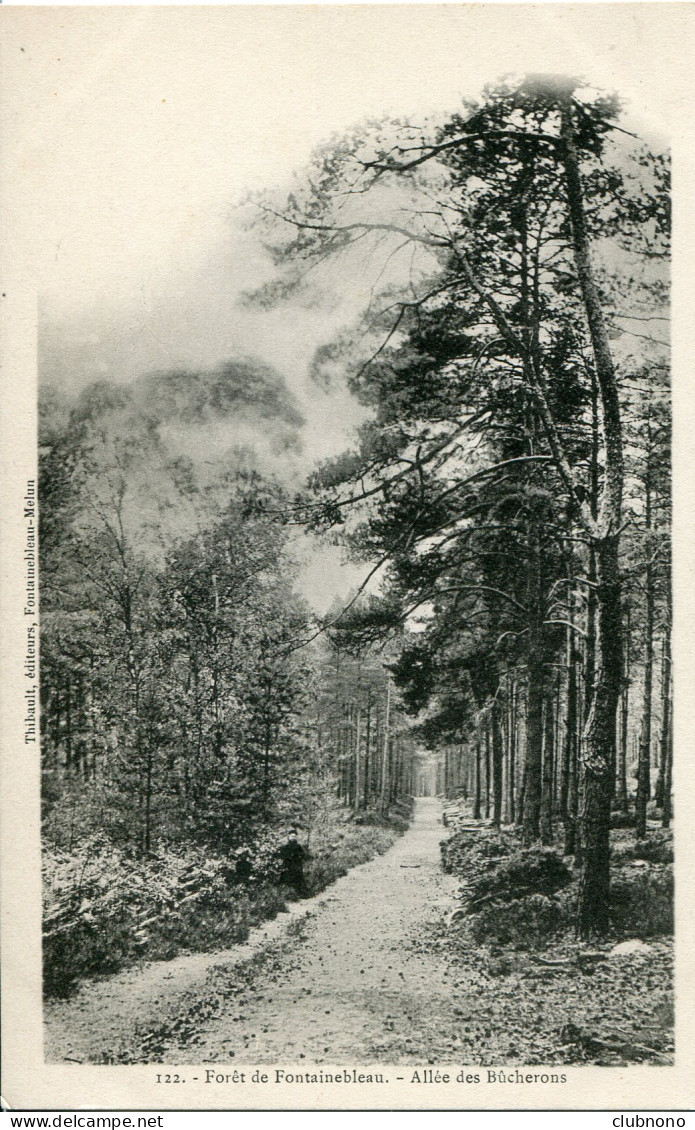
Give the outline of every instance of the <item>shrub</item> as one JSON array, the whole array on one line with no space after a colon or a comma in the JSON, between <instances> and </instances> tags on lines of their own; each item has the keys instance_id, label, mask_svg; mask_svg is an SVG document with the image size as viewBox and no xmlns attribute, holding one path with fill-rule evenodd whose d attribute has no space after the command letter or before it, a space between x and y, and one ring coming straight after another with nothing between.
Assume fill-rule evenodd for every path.
<instances>
[{"instance_id":1,"label":"shrub","mask_svg":"<svg viewBox=\"0 0 695 1130\"><path fill-rule=\"evenodd\" d=\"M322 850L317 852L314 858L309 860L305 870L306 891L308 895L315 895L353 868L386 851L393 841L393 823L386 827L374 825L347 826L340 840L332 843Z\"/></svg>"},{"instance_id":2,"label":"shrub","mask_svg":"<svg viewBox=\"0 0 695 1130\"><path fill-rule=\"evenodd\" d=\"M616 842L613 851L613 859L617 862L626 862L632 860L640 860L660 864L672 864L674 859L673 846L673 837L670 831L655 830L645 839L636 842L633 835L628 842Z\"/></svg>"},{"instance_id":3,"label":"shrub","mask_svg":"<svg viewBox=\"0 0 695 1130\"><path fill-rule=\"evenodd\" d=\"M625 812L618 810L611 813L610 823L612 828L617 829L634 828L635 824L635 812Z\"/></svg>"},{"instance_id":4,"label":"shrub","mask_svg":"<svg viewBox=\"0 0 695 1130\"><path fill-rule=\"evenodd\" d=\"M114 973L146 955L150 959L168 959L183 951L201 952L229 947L245 940L250 930L283 910L289 893L280 882L280 863L276 849L284 839L271 829L253 844L253 873L246 885L235 881L235 858L211 854L199 847L160 848L150 859L134 859L102 837L86 838L75 851L44 850L44 933L43 952L44 986L47 995L67 997L82 976ZM318 831L305 869L307 894L315 895L351 868L388 849L396 831L408 826L402 814L360 828L345 822L338 831L334 822Z\"/></svg>"},{"instance_id":5,"label":"shrub","mask_svg":"<svg viewBox=\"0 0 695 1130\"><path fill-rule=\"evenodd\" d=\"M656 838L648 839L636 844L635 851L635 858L659 864L673 864L674 860L673 842L671 838Z\"/></svg>"},{"instance_id":6,"label":"shrub","mask_svg":"<svg viewBox=\"0 0 695 1130\"><path fill-rule=\"evenodd\" d=\"M471 867L480 866L483 861L502 857L511 853L518 848L518 840L513 832L485 831L474 833L463 831L456 832L440 844L444 872L467 875Z\"/></svg>"},{"instance_id":7,"label":"shrub","mask_svg":"<svg viewBox=\"0 0 695 1130\"><path fill-rule=\"evenodd\" d=\"M642 938L674 933L674 882L672 870L660 867L637 872L629 875L624 871L611 882L611 917L613 925L623 934Z\"/></svg>"},{"instance_id":8,"label":"shrub","mask_svg":"<svg viewBox=\"0 0 695 1130\"><path fill-rule=\"evenodd\" d=\"M67 997L73 990L76 979L94 972L117 972L133 952L131 923L107 921L100 925L83 922L77 922L70 928L43 939L43 953L44 989L48 996Z\"/></svg>"},{"instance_id":9,"label":"shrub","mask_svg":"<svg viewBox=\"0 0 695 1130\"><path fill-rule=\"evenodd\" d=\"M567 914L558 901L543 894L537 893L505 902L497 901L491 902L470 918L470 932L475 941L481 943L496 943L522 949L531 948L543 944L568 924Z\"/></svg>"},{"instance_id":10,"label":"shrub","mask_svg":"<svg viewBox=\"0 0 695 1130\"><path fill-rule=\"evenodd\" d=\"M549 896L566 886L572 881L572 873L560 855L553 849L530 848L518 850L501 861L490 863L471 878L467 893L469 905L473 909L487 901L510 902L529 895L542 895Z\"/></svg>"},{"instance_id":11,"label":"shrub","mask_svg":"<svg viewBox=\"0 0 695 1130\"><path fill-rule=\"evenodd\" d=\"M220 857L207 858L199 848L177 852L163 850L149 860L135 860L96 837L83 843L78 852L46 851L44 855L44 900L45 928L43 944L44 985L48 994L66 996L78 978L91 974L112 973L140 957L147 946L148 957L168 957L196 943L202 936L229 945L247 931L248 905L224 880L229 871L229 862Z\"/></svg>"}]
</instances>

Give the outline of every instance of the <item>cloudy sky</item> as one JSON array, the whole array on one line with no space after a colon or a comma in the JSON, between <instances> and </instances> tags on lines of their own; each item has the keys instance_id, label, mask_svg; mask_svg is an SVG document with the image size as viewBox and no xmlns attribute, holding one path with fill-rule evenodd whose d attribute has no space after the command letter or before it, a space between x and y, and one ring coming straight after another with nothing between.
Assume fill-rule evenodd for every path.
<instances>
[{"instance_id":1,"label":"cloudy sky","mask_svg":"<svg viewBox=\"0 0 695 1130\"><path fill-rule=\"evenodd\" d=\"M368 294L368 279L343 279L340 288L312 305L260 310L238 302L240 293L268 278L269 267L253 237L241 229L238 203L249 190L286 186L317 144L360 120L388 113L416 117L448 110L503 73L536 70L581 73L598 86L617 87L638 111L642 130L664 133L675 120L679 93L690 89L686 58L672 58L681 5L477 5L262 6L109 8L20 8L4 10L5 168L13 171L13 239L21 251L25 281L40 293L42 375L71 391L100 376L126 382L151 369L211 366L236 354L256 355L282 372L308 419L303 437L307 462L341 449L361 412L339 384L326 396L309 382L306 367L316 347L357 315Z\"/></svg>"},{"instance_id":2,"label":"cloudy sky","mask_svg":"<svg viewBox=\"0 0 695 1130\"><path fill-rule=\"evenodd\" d=\"M248 191L285 183L305 164L313 146L357 121L389 112L415 116L450 109L504 72L534 69L580 72L599 85L615 86L637 106L644 127L662 129L672 116L679 60L671 60L673 20L654 21L654 5L542 5L412 6L14 9L5 45L6 88L12 88L12 140L20 146L26 242L48 320L89 353L103 331L125 346L119 377L126 379L138 368L175 362L215 363L234 345L257 351L299 381L316 340L331 333L323 312L253 314L234 305L239 291L259 281L266 269L249 239L240 234L234 204ZM95 349L96 367L116 363ZM355 286L356 307L364 297ZM669 83L662 82L667 59Z\"/></svg>"}]
</instances>

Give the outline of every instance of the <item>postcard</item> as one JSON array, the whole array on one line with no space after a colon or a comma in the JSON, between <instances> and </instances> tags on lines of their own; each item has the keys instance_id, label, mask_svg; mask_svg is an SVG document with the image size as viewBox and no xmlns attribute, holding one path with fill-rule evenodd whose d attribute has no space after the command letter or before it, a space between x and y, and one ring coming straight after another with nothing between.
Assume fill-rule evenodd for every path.
<instances>
[{"instance_id":1,"label":"postcard","mask_svg":"<svg viewBox=\"0 0 695 1130\"><path fill-rule=\"evenodd\" d=\"M2 681L4 1101L9 1109L608 1109L691 1110L693 1099L693 709L692 446L695 407L689 374L693 303L692 5L686 4L475 4L3 7Z\"/></svg>"}]
</instances>

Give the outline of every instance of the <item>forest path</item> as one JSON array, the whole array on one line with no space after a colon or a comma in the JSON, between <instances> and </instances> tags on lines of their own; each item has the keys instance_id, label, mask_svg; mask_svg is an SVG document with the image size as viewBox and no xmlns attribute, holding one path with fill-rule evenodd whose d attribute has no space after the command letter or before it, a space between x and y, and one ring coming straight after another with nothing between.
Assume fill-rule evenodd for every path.
<instances>
[{"instance_id":1,"label":"forest path","mask_svg":"<svg viewBox=\"0 0 695 1130\"><path fill-rule=\"evenodd\" d=\"M315 900L317 907L297 924L291 943L269 957L249 984L229 996L220 1012L196 1030L195 1045L166 1041L166 1062L298 1063L397 1062L412 1056L417 1062L442 1053L442 1036L455 1025L446 961L441 954L431 955L418 941L422 928L451 909L457 881L441 872L439 843L445 834L441 821L441 802L434 798L418 798L411 827L386 854L354 869Z\"/></svg>"},{"instance_id":2,"label":"forest path","mask_svg":"<svg viewBox=\"0 0 695 1130\"><path fill-rule=\"evenodd\" d=\"M647 956L637 953L577 970L574 941L563 943L567 964L549 973L526 951L494 957L471 944L468 933L448 924L449 911L461 906L456 896L460 879L443 874L440 863L441 803L433 799L419 799L410 829L383 855L355 868L317 897L290 904L290 911L251 932L247 943L222 952L190 955L131 968L113 976L84 983L70 1000L49 1002L45 1012L45 1054L47 1062L226 1065L230 1070L248 1064L357 1066L367 1064L508 1064L670 1062L672 1043L672 949L669 939L651 939ZM615 1031L634 1033L635 1049L610 1053L567 1042L567 1026L615 1040Z\"/></svg>"},{"instance_id":3,"label":"forest path","mask_svg":"<svg viewBox=\"0 0 695 1130\"><path fill-rule=\"evenodd\" d=\"M422 939L430 925L441 921L453 905L457 880L442 874L439 843L445 834L441 821L441 802L431 797L416 800L413 824L386 854L354 869L315 900L307 914L293 924L283 944L267 951L249 977L219 978L214 1002L192 1009L176 1036L164 1034L156 1042L156 1059L170 1063L308 1063L426 1062L450 1054L456 1026L456 1012L445 955L431 952Z\"/></svg>"},{"instance_id":4,"label":"forest path","mask_svg":"<svg viewBox=\"0 0 695 1130\"><path fill-rule=\"evenodd\" d=\"M439 844L447 834L441 822L442 804L437 798L418 798L411 826L385 854L357 867L314 898L290 904L290 912L252 931L248 943L216 954L195 954L132 968L110 977L85 982L71 1000L50 1002L45 1009L45 1054L48 1062L145 1063L308 1063L425 1062L450 1058L455 1047L459 994L451 983L447 953L429 943L454 907L458 880L442 873Z\"/></svg>"}]
</instances>

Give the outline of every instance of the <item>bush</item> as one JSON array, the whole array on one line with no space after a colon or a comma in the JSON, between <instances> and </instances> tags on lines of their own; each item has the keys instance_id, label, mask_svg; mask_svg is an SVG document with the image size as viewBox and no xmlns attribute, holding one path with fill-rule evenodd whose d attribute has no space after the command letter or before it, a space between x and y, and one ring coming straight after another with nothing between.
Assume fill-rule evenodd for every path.
<instances>
[{"instance_id":1,"label":"bush","mask_svg":"<svg viewBox=\"0 0 695 1130\"><path fill-rule=\"evenodd\" d=\"M543 894L535 894L505 902L497 901L490 903L470 918L470 933L477 943L496 943L522 949L532 948L543 944L568 924L567 914L558 901Z\"/></svg>"},{"instance_id":2,"label":"bush","mask_svg":"<svg viewBox=\"0 0 695 1130\"><path fill-rule=\"evenodd\" d=\"M395 828L402 832L406 830L412 817L412 799L405 801L401 800L393 803L389 808L387 814L375 809L362 810L354 814L352 818L353 823L360 826L370 826L386 828Z\"/></svg>"},{"instance_id":3,"label":"bush","mask_svg":"<svg viewBox=\"0 0 695 1130\"><path fill-rule=\"evenodd\" d=\"M612 828L617 829L634 828L635 824L635 812L625 812L617 810L611 813L610 824Z\"/></svg>"},{"instance_id":4,"label":"bush","mask_svg":"<svg viewBox=\"0 0 695 1130\"><path fill-rule=\"evenodd\" d=\"M637 859L659 864L673 864L674 860L673 844L671 839L664 839L650 838L635 845L635 858Z\"/></svg>"},{"instance_id":5,"label":"bush","mask_svg":"<svg viewBox=\"0 0 695 1130\"><path fill-rule=\"evenodd\" d=\"M469 916L469 927L473 941L527 948L541 945L570 923L571 914L567 900L553 897L572 883L572 872L558 852L549 848L521 848L515 833L497 831L475 836L465 833L454 834L442 847L445 868L461 875L465 882L462 893Z\"/></svg>"},{"instance_id":6,"label":"bush","mask_svg":"<svg viewBox=\"0 0 695 1130\"><path fill-rule=\"evenodd\" d=\"M44 930L43 953L44 986L46 995L68 997L81 977L114 973L141 958L168 959L184 951L201 952L225 948L246 940L249 930L284 910L290 893L280 882L280 863L276 849L285 839L271 829L253 844L253 872L247 884L235 880L235 857L210 854L199 847L162 848L150 859L134 859L102 837L85 838L76 851L44 850ZM307 895L315 895L353 867L386 850L407 824L401 813L383 818L374 826L355 827L340 812L341 830L336 829L336 819L317 831L305 872Z\"/></svg>"},{"instance_id":7,"label":"bush","mask_svg":"<svg viewBox=\"0 0 695 1130\"><path fill-rule=\"evenodd\" d=\"M225 878L231 870L225 857L208 857L199 849L175 852L165 849L149 860L135 860L96 837L84 842L78 852L44 852L44 904L45 926L43 945L44 986L49 995L67 996L78 978L91 974L114 973L146 952L151 957L169 957L185 948L196 948L204 937L207 945L229 945L248 934L251 904L242 890L231 888Z\"/></svg>"},{"instance_id":8,"label":"bush","mask_svg":"<svg viewBox=\"0 0 695 1130\"><path fill-rule=\"evenodd\" d=\"M473 909L486 901L509 902L537 894L549 896L566 886L572 881L572 873L560 855L553 849L530 848L517 850L501 861L490 862L470 879L467 894L469 906Z\"/></svg>"},{"instance_id":9,"label":"bush","mask_svg":"<svg viewBox=\"0 0 695 1130\"><path fill-rule=\"evenodd\" d=\"M618 840L613 849L613 860L621 863L633 860L641 860L658 864L672 864L674 859L672 833L668 830L651 831L646 839L637 842L632 835L628 841Z\"/></svg>"},{"instance_id":10,"label":"bush","mask_svg":"<svg viewBox=\"0 0 695 1130\"><path fill-rule=\"evenodd\" d=\"M661 866L627 875L624 870L621 875L613 879L611 886L611 919L614 926L624 935L641 938L672 934L674 929L674 880L672 870Z\"/></svg>"},{"instance_id":11,"label":"bush","mask_svg":"<svg viewBox=\"0 0 695 1130\"><path fill-rule=\"evenodd\" d=\"M317 894L353 868L386 851L393 844L394 834L394 825L391 821L387 826L362 824L356 827L352 825L347 826L339 841L328 845L309 860L305 870L306 891L309 896Z\"/></svg>"},{"instance_id":12,"label":"bush","mask_svg":"<svg viewBox=\"0 0 695 1130\"><path fill-rule=\"evenodd\" d=\"M94 972L112 973L119 971L133 952L131 923L115 923L111 921L99 926L85 922L76 922L72 928L44 938L43 947L43 962L44 990L48 996L67 997L73 991L76 979Z\"/></svg>"},{"instance_id":13,"label":"bush","mask_svg":"<svg viewBox=\"0 0 695 1130\"><path fill-rule=\"evenodd\" d=\"M471 868L479 867L483 861L499 858L510 854L518 848L518 839L514 833L488 830L473 833L462 831L456 832L440 844L444 872L467 876Z\"/></svg>"}]
</instances>

